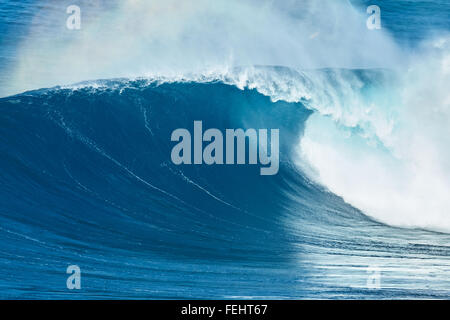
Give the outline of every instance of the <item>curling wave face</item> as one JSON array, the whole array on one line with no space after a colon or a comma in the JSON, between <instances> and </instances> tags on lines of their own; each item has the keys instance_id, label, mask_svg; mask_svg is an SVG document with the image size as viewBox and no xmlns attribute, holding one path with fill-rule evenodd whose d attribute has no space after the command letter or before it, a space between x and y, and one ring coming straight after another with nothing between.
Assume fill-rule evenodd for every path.
<instances>
[{"instance_id":1,"label":"curling wave face","mask_svg":"<svg viewBox=\"0 0 450 320\"><path fill-rule=\"evenodd\" d=\"M306 100L299 102L274 101L254 89L240 89L228 83L237 79L229 77L220 80L189 81L111 80L80 84L73 87L38 90L0 100L2 151L1 198L3 287L4 297L30 297L30 286L37 288L34 297L70 297L225 298L246 297L261 298L363 296L416 297L425 296L420 287L431 283L434 289L425 293L437 297L446 296L448 276L441 270L448 267L447 235L415 230L396 229L375 222L311 179L298 164L297 144L314 115ZM216 128L280 128L280 170L276 176L260 176L256 166L175 166L170 159L170 133L177 128L189 128L196 119L202 119L205 126ZM70 294L64 286L66 264L79 264L84 274L84 291ZM285 68L253 68L251 73L303 82L305 75ZM378 266L382 260L385 269L384 290L374 291L367 288L367 266ZM364 80L383 77L380 71L342 71ZM250 80L248 71L236 78ZM405 266L405 260L411 262L411 269Z\"/></svg>"}]
</instances>

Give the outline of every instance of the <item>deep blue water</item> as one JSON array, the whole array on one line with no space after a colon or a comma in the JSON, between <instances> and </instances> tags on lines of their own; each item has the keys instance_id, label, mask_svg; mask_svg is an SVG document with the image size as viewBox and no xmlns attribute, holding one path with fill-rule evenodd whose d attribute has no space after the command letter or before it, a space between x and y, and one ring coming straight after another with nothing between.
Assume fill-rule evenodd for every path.
<instances>
[{"instance_id":1,"label":"deep blue water","mask_svg":"<svg viewBox=\"0 0 450 320\"><path fill-rule=\"evenodd\" d=\"M64 16L51 13L65 8L74 1L1 1L0 6L0 90L0 103L0 298L51 299L107 298L168 299L201 298L206 299L259 298L285 299L308 298L340 299L369 298L448 298L450 290L450 234L430 231L425 228L405 229L379 222L311 178L298 164L296 151L309 119L316 113L308 100L272 99L283 86L267 95L260 87L243 89L224 79L193 81L164 81L122 78L89 82L67 87L39 88L21 94L9 83L24 55L47 64L43 52L23 52L31 48L23 45L37 27L42 38L60 28L65 42ZM260 176L258 166L176 166L171 161L171 132L178 128L192 128L194 120L201 120L208 128L280 128L280 170L276 176ZM364 11L368 4L378 4L382 9L383 29L403 51L417 52L425 39L449 31L450 4L446 1L402 1L352 1L355 9ZM356 78L367 100L375 90L388 90L392 75L378 70L354 70L345 71L342 77ZM261 66L257 69L276 77L313 85L290 68ZM67 290L66 267L77 264L82 272L81 290ZM112 10L116 4L99 3L94 5L77 1L85 9L88 21L100 12ZM371 266L380 269L380 289L366 286ZM320 74L334 85L341 71L322 70ZM39 84L38 76L30 71L29 78Z\"/></svg>"}]
</instances>

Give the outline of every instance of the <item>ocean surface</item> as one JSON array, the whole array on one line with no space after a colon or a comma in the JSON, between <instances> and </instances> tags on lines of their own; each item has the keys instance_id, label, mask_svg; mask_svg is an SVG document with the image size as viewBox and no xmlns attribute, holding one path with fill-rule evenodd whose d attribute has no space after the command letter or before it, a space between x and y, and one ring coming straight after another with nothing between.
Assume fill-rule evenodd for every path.
<instances>
[{"instance_id":1,"label":"ocean surface","mask_svg":"<svg viewBox=\"0 0 450 320\"><path fill-rule=\"evenodd\" d=\"M450 161L448 128L450 124L450 2L442 0L398 1L202 1L0 1L0 244L0 299L447 299L450 293ZM178 128L191 129L199 119L205 128L276 128L280 130L279 174L261 177L258 165L174 165L171 160L171 133ZM81 8L81 30L68 30L66 7L75 4ZM66 269L73 264L81 269L81 289L68 290ZM366 25L370 4L381 8L381 29L369 30Z\"/></svg>"}]
</instances>

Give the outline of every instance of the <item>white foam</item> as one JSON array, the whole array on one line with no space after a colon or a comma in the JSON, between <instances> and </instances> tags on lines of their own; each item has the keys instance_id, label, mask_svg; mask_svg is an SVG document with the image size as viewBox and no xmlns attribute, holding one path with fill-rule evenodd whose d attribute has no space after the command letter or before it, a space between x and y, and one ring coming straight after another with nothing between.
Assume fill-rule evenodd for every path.
<instances>
[{"instance_id":1,"label":"white foam","mask_svg":"<svg viewBox=\"0 0 450 320\"><path fill-rule=\"evenodd\" d=\"M318 108L319 113L310 118L299 149L300 158L305 160L313 167L315 172L310 174L333 192L342 196L345 200L379 221L398 226L420 228L446 232L450 232L450 137L449 133L450 121L450 75L447 63L450 56L450 41L444 46L441 38L441 48L415 58L409 68L400 77L399 81L393 89L398 96L398 100L394 99L377 103L376 98L371 101L376 112L365 115L363 111L367 106L361 101L350 101L344 106L346 110L356 108L348 114L356 116L354 125L361 125L363 132L348 134L353 120L348 120L346 114L337 108L331 109L330 117L323 117L323 112ZM378 94L384 98L384 90ZM370 137L378 139L375 143Z\"/></svg>"}]
</instances>

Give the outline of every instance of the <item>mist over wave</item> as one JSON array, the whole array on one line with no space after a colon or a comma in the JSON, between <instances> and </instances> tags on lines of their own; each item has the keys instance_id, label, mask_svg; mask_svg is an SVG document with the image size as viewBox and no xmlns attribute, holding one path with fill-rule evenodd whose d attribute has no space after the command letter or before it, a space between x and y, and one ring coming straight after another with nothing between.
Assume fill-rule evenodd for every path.
<instances>
[{"instance_id":1,"label":"mist over wave","mask_svg":"<svg viewBox=\"0 0 450 320\"><path fill-rule=\"evenodd\" d=\"M269 65L279 65L297 68L342 67L348 68L375 67L394 67L405 60L394 42L383 30L372 32L366 28L365 11L357 10L346 1L312 0L274 2L270 1L178 1L174 0L154 1L128 0L109 3L106 9L101 6L86 11L81 30L75 32L65 29L66 15L61 15L62 8L44 16L36 15L34 25L19 51L19 58L11 80L11 92L20 92L25 90L103 78L146 76L178 76L191 72L201 73L222 72L238 66ZM55 21L59 22L60 28L54 27ZM86 4L88 9L93 5Z\"/></svg>"}]
</instances>

